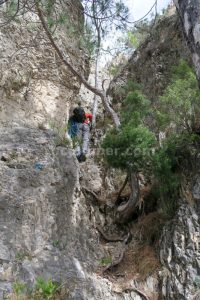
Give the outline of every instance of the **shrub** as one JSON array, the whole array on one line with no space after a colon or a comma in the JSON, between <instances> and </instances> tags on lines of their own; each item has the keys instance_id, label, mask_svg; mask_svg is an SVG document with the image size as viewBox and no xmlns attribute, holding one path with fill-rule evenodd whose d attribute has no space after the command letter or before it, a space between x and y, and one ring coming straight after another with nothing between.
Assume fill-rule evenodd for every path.
<instances>
[{"instance_id":1,"label":"shrub","mask_svg":"<svg viewBox=\"0 0 200 300\"><path fill-rule=\"evenodd\" d=\"M32 290L29 289L25 283L16 281L13 285L13 289L14 293L8 298L11 300L26 300L30 299L39 300L47 300L60 299L58 298L57 297L57 293L60 287L50 279L47 281L41 277L37 278L36 283Z\"/></svg>"},{"instance_id":2,"label":"shrub","mask_svg":"<svg viewBox=\"0 0 200 300\"><path fill-rule=\"evenodd\" d=\"M143 96L141 92L137 91L133 91L128 93L127 97L123 105L123 109L121 115L122 124L119 132L114 129L107 133L102 145L105 150L105 154L107 162L113 167L123 169L121 170L136 171L148 169L148 165L151 161L151 151L155 145L156 142L154 133L150 131L146 125L144 120L149 111L149 101Z\"/></svg>"},{"instance_id":3,"label":"shrub","mask_svg":"<svg viewBox=\"0 0 200 300\"><path fill-rule=\"evenodd\" d=\"M199 113L200 101L200 93L198 85L194 71L188 66L187 62L181 60L178 66L172 68L171 82L165 90L163 95L159 98L158 105L156 112L157 119L159 128L165 130L168 128L168 131L173 131L175 130L179 132L185 130L192 132L192 129L197 121Z\"/></svg>"},{"instance_id":4,"label":"shrub","mask_svg":"<svg viewBox=\"0 0 200 300\"><path fill-rule=\"evenodd\" d=\"M105 158L110 166L121 169L127 172L142 172L149 175L155 179L154 189L153 193L159 202L159 206L167 216L172 217L177 207L177 200L179 197L179 189L181 181L181 174L191 169L198 168L197 161L199 156L200 134L200 120L199 115L200 93L195 75L193 71L185 61L181 61L179 65L172 68L171 82L152 110L151 104L146 98L138 89L138 85L130 82L123 88L126 94L126 98L122 104L121 121L121 127L119 131L113 129L107 133L102 145L105 150ZM158 141L156 133L164 130L166 137L162 144Z\"/></svg>"},{"instance_id":5,"label":"shrub","mask_svg":"<svg viewBox=\"0 0 200 300\"><path fill-rule=\"evenodd\" d=\"M44 299L48 300L52 299L58 289L58 285L55 283L50 279L47 281L46 281L41 277L36 280L35 291L35 298L38 297L38 299ZM40 298L41 297L43 298Z\"/></svg>"}]
</instances>

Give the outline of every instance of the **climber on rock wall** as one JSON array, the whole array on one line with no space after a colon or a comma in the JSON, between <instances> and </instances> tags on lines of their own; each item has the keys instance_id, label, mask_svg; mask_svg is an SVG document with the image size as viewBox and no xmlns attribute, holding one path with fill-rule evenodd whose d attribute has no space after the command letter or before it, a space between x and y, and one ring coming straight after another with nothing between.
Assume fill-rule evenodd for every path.
<instances>
[{"instance_id":1,"label":"climber on rock wall","mask_svg":"<svg viewBox=\"0 0 200 300\"><path fill-rule=\"evenodd\" d=\"M73 115L69 118L68 127L68 135L74 140L76 145L75 150L76 156L79 162L82 162L86 160L86 155L88 151L90 134L91 127L92 121L92 114L88 113L85 113L84 109L82 108L80 102L77 107L73 110Z\"/></svg>"}]
</instances>

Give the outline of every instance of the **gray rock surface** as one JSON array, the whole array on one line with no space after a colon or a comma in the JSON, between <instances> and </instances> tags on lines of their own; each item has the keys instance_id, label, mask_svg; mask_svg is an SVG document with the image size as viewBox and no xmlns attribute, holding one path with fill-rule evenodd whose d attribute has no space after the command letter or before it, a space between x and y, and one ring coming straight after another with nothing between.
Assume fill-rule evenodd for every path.
<instances>
[{"instance_id":1,"label":"gray rock surface","mask_svg":"<svg viewBox=\"0 0 200 300\"><path fill-rule=\"evenodd\" d=\"M184 32L185 35L192 54L193 62L194 66L196 70L196 74L199 82L200 84L200 49L199 45L200 37L200 5L199 1L191 0L175 0L174 2L176 5L180 18Z\"/></svg>"},{"instance_id":2,"label":"gray rock surface","mask_svg":"<svg viewBox=\"0 0 200 300\"><path fill-rule=\"evenodd\" d=\"M3 291L12 287L12 282L18 279L27 281L31 286L37 277L51 278L59 282L67 281L68 288L73 285L73 299L79 299L77 295L81 292L81 282L87 285L86 272L96 267L94 262L101 253L100 249L95 244L95 233L88 221L86 213L87 209L78 185L78 166L72 150L55 145L54 136L50 133L28 128L13 128L13 129L3 128L0 132L0 169L1 175L0 210L1 239L0 252L1 269L0 274L0 282L1 300Z\"/></svg>"},{"instance_id":3,"label":"gray rock surface","mask_svg":"<svg viewBox=\"0 0 200 300\"><path fill-rule=\"evenodd\" d=\"M113 97L113 101L117 103L123 100L124 96L122 87L126 85L128 81L132 81L138 83L143 92L148 96L148 99L154 100L161 94L168 84L171 77L171 70L172 66L177 65L180 59L184 59L191 60L187 46L183 36L179 19L174 10L173 9L169 16L161 18L152 29L151 33L133 54L129 59L127 64L122 68L112 81L110 85L109 92Z\"/></svg>"},{"instance_id":4,"label":"gray rock surface","mask_svg":"<svg viewBox=\"0 0 200 300\"><path fill-rule=\"evenodd\" d=\"M29 12L24 15L19 16L16 21L9 22L6 26L0 28L0 51L1 55L0 60L0 123L6 123L11 122L23 125L34 126L41 126L49 128L60 128L66 121L71 103L75 102L79 92L80 84L67 68L65 68L50 45L48 40L42 28L38 26L37 18L35 14ZM62 14L68 17L66 21L63 25L58 26L54 36L57 43L61 51L64 51L65 55L69 56L72 63L87 78L89 71L89 62L85 51L80 49L80 40L76 36L69 33L72 28L82 35L84 19L81 2L79 1L68 0L63 2L62 10ZM0 6L0 23L6 22L5 13L6 4Z\"/></svg>"},{"instance_id":5,"label":"gray rock surface","mask_svg":"<svg viewBox=\"0 0 200 300\"><path fill-rule=\"evenodd\" d=\"M41 275L46 280L50 278L66 287L67 294L66 299L82 300L119 299L142 299L137 293L131 292L126 293L119 287L114 286L112 282L98 274L99 261L105 256L99 241L99 234L94 228L94 215L91 222L91 207L81 193L79 182L79 165L71 149L56 145L56 137L52 132L24 127L2 127L0 131L0 172L1 176L0 191L0 225L1 229L0 250L0 299L5 299L11 291L15 281L27 283L30 287L34 285L35 280ZM157 281L148 279L145 288L154 291ZM130 282L134 287L134 281Z\"/></svg>"},{"instance_id":6,"label":"gray rock surface","mask_svg":"<svg viewBox=\"0 0 200 300\"><path fill-rule=\"evenodd\" d=\"M163 299L172 300L192 300L196 291L198 290L199 286L194 283L199 279L200 273L200 227L198 210L194 205L193 207L187 203L183 203L180 207L173 221L167 226L164 229L160 243L160 255L161 263L166 267L160 274L162 281L162 291Z\"/></svg>"}]
</instances>

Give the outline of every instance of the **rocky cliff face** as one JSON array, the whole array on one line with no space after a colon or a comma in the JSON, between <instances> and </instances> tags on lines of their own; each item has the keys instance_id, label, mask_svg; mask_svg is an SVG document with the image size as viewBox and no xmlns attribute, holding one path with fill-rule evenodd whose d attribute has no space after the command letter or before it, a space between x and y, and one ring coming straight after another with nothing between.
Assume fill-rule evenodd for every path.
<instances>
[{"instance_id":1,"label":"rocky cliff face","mask_svg":"<svg viewBox=\"0 0 200 300\"><path fill-rule=\"evenodd\" d=\"M160 19L155 27L151 29L149 36L133 54L127 63L113 80L108 91L117 103L123 99L123 92L121 88L129 80L139 83L142 90L150 99L154 100L159 95L160 95L169 82L171 69L172 66L178 64L179 60L184 58L190 61L190 54L188 49L181 29L180 22L173 8L168 16Z\"/></svg>"},{"instance_id":2,"label":"rocky cliff face","mask_svg":"<svg viewBox=\"0 0 200 300\"><path fill-rule=\"evenodd\" d=\"M41 27L38 27L36 14L28 12L1 28L0 37L0 51L1 55L0 62L0 116L1 122L12 122L37 126L38 125L51 127L55 125L60 126L67 119L70 103L74 102L79 91L80 85L74 77L61 63L52 49ZM83 74L87 77L89 70L88 60L75 34L69 34L70 30L75 29L81 34L83 27L84 20L82 11L82 7L79 1L70 1L65 1L65 5L62 9L64 14L67 13L67 19L64 24L58 27L54 35L59 46L62 51L66 50L72 62L78 66ZM5 13L6 6L0 6L0 15L1 23L6 22Z\"/></svg>"},{"instance_id":3,"label":"rocky cliff face","mask_svg":"<svg viewBox=\"0 0 200 300\"><path fill-rule=\"evenodd\" d=\"M103 247L99 240L100 235L96 228L96 223L106 222L99 207L83 195L81 185L100 194L103 177L99 168L92 160L80 167L74 155L73 150L66 146L60 146L60 140L53 132L44 128L62 126L67 117L68 111L79 91L80 84L60 63L45 37L35 23L35 15L30 13L1 28L0 39L1 58L0 93L1 97L0 108L1 127L0 132L0 171L1 175L0 196L0 222L1 230L0 253L0 299L9 299L15 282L25 282L29 287L33 287L37 278L51 279L62 286L62 299L86 300L91 299L133 299L142 300L143 296L134 289L140 288L140 284L131 279L126 285L115 285L102 274L102 266L100 262L108 255L107 244ZM62 49L68 48L70 58L87 78L88 72L88 61L77 40L71 38L67 35L65 25L57 33L57 41ZM83 21L82 8L79 1L64 1L73 23L81 31ZM157 279L149 278L144 284L145 291L155 296L154 291L157 287ZM5 17L4 8L1 7L0 17L3 23ZM113 248L121 250L121 242Z\"/></svg>"},{"instance_id":4,"label":"rocky cliff face","mask_svg":"<svg viewBox=\"0 0 200 300\"><path fill-rule=\"evenodd\" d=\"M0 198L0 220L1 230L0 253L0 299L7 299L12 291L14 282L26 282L31 288L37 278L41 277L47 280L50 278L62 286L62 299L86 300L91 299L106 299L125 300L134 299L140 300L144 298L134 290L134 286L143 290L150 295L154 295L152 299L158 299L155 292L158 283L156 279L150 278L140 287L140 283L134 280L130 280L122 284L116 284L105 278L99 269L101 260L105 257L106 253L99 241L99 234L95 227L96 223L103 217L99 210L99 206L91 203L83 196L79 182L80 172L79 166L72 150L57 145L56 135L51 132L25 127L1 127L0 134L0 171L1 175ZM90 168L90 172L87 176L90 185L96 187L96 193L102 185L98 180L98 168ZM81 167L83 172L91 166L91 162ZM117 243L117 247L120 251L121 243ZM83 183L90 189L89 184Z\"/></svg>"},{"instance_id":5,"label":"rocky cliff face","mask_svg":"<svg viewBox=\"0 0 200 300\"><path fill-rule=\"evenodd\" d=\"M199 299L199 282L200 270L199 266L200 258L200 252L199 248L200 242L199 231L200 233L199 186L199 156L195 162L196 168L194 172L191 165L191 168L185 176L186 180L183 185L182 197L179 200L179 207L175 216L164 228L162 234L159 244L159 255L163 268L159 273L160 283L160 299L171 300L186 300ZM143 91L152 101L160 95L168 83L169 79L170 70L172 66L177 64L180 58L186 59L191 62L191 55L186 45L178 17L173 13L172 15L160 20L157 25L153 30L151 35L135 52L129 60L128 63L114 79L110 86L109 92L113 95L115 101L123 101L123 92L121 88L128 80L132 80L140 84ZM194 5L187 10L194 13ZM181 9L183 10L183 5L179 3ZM185 23L187 18L185 14Z\"/></svg>"},{"instance_id":6,"label":"rocky cliff face","mask_svg":"<svg viewBox=\"0 0 200 300\"><path fill-rule=\"evenodd\" d=\"M64 299L103 299L106 295L110 296L106 281L101 280L93 273L97 266L98 259L102 256L102 250L98 244L97 233L92 226L89 217L87 204L81 192L79 182L79 167L72 150L60 146L56 147L56 137L50 132L35 129L20 127L11 129L1 128L0 137L1 141L0 158L1 185L0 206L1 233L0 252L1 269L0 274L0 298L5 300L11 290L15 281L25 282L32 286L39 275L46 279L51 278L64 286L66 294Z\"/></svg>"},{"instance_id":7,"label":"rocky cliff face","mask_svg":"<svg viewBox=\"0 0 200 300\"><path fill-rule=\"evenodd\" d=\"M0 41L0 48L3 54L1 58L0 93L1 97L0 108L1 125L0 132L0 171L1 175L0 192L0 223L1 229L0 252L0 299L8 299L8 295L12 293L14 281L25 282L32 287L39 276L45 279L51 278L62 286L63 299L84 300L112 299L117 300L142 299L191 300L199 287L195 283L200 274L199 257L199 215L200 183L198 171L192 175L190 187L181 201L175 218L164 227L158 250L163 269L141 281L132 264L135 257L137 241L136 236L126 247L126 254L120 268L113 274L103 274L102 262L115 256L119 259L122 241L109 243L101 240L97 224L116 230L116 225L112 223L113 205L109 195L119 188L119 180L112 181L113 174L106 175L105 170L91 159L79 166L72 149L61 145L56 134L44 128L50 126L61 126L67 116L68 110L79 91L80 84L62 67L41 32L39 36L45 43L41 43L36 39L34 25L25 18L16 23L12 23L1 30ZM173 15L160 21L156 30L132 57L120 75L116 77L110 88L116 101L121 99L117 89L129 78L141 83L144 91L153 98L162 92L168 81L168 76L171 65L181 57L189 57L188 52L179 29L177 17ZM88 74L88 63L75 38L69 42L64 29L58 32L60 46L78 50L70 54L72 59L84 68L80 71ZM65 1L71 10L71 16L76 26L81 27L82 21L81 7L79 1ZM106 202L97 203L102 194Z\"/></svg>"},{"instance_id":8,"label":"rocky cliff face","mask_svg":"<svg viewBox=\"0 0 200 300\"><path fill-rule=\"evenodd\" d=\"M199 192L199 179L194 187L198 189L198 194L192 195L197 199L197 203L193 206L189 205L186 201L182 200L180 206L176 215L170 224L167 225L163 231L162 237L160 243L160 258L162 263L165 267L163 271L160 273L162 280L162 293L163 299L175 299L179 300L192 299L199 288L197 284L199 276L200 264L200 231L199 208L199 201L200 197Z\"/></svg>"},{"instance_id":9,"label":"rocky cliff face","mask_svg":"<svg viewBox=\"0 0 200 300\"><path fill-rule=\"evenodd\" d=\"M192 1L185 0L183 1L175 0L174 3L175 3L180 16L180 18L184 32L185 35L187 39L192 55L193 62L195 67L197 76L199 82L200 84L200 50L199 43L200 35L199 26L200 14L199 16L200 8L200 4L199 2L194 0Z\"/></svg>"}]
</instances>

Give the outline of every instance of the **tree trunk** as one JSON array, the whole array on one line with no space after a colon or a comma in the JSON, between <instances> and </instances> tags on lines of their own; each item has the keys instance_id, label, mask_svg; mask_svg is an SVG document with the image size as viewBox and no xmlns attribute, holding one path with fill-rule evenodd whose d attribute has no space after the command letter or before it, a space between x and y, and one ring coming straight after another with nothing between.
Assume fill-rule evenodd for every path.
<instances>
[{"instance_id":1,"label":"tree trunk","mask_svg":"<svg viewBox=\"0 0 200 300\"><path fill-rule=\"evenodd\" d=\"M96 52L95 67L95 88L98 88L98 74L99 60L100 52L101 42L101 38L100 27L101 23L97 22L99 21L95 19L95 10L93 10L93 14L95 22L95 26L97 33L97 48ZM92 115L93 113L92 124L94 128L96 124L96 118L98 107L98 97L95 93L94 95L93 104L93 108Z\"/></svg>"},{"instance_id":2,"label":"tree trunk","mask_svg":"<svg viewBox=\"0 0 200 300\"><path fill-rule=\"evenodd\" d=\"M198 0L174 0L177 10L179 14L184 32L185 37L192 54L193 63L195 68L198 81L200 87L200 1Z\"/></svg>"},{"instance_id":3,"label":"tree trunk","mask_svg":"<svg viewBox=\"0 0 200 300\"><path fill-rule=\"evenodd\" d=\"M136 206L139 200L139 182L138 175L135 173L131 173L130 176L130 180L131 194L129 199L128 202L117 207L116 220L118 223L125 223L129 221L135 212Z\"/></svg>"},{"instance_id":4,"label":"tree trunk","mask_svg":"<svg viewBox=\"0 0 200 300\"><path fill-rule=\"evenodd\" d=\"M92 123L93 127L95 127L96 123L96 118L98 107L98 97L95 93L94 95L93 102L93 107L92 116L93 114ZM95 88L98 88L98 65L99 53L99 49L97 52L95 64Z\"/></svg>"}]
</instances>

